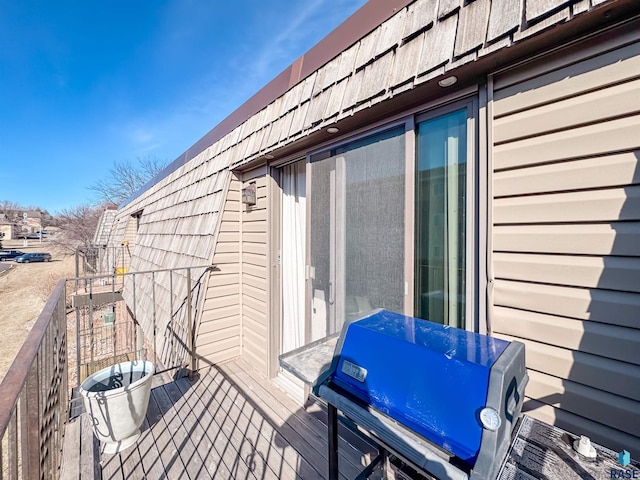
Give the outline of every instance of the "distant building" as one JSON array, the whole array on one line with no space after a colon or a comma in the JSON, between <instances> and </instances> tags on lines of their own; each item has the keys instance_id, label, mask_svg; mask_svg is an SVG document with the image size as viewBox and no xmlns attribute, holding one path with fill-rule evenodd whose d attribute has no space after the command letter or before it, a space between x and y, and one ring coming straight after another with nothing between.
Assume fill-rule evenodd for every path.
<instances>
[{"instance_id":1,"label":"distant building","mask_svg":"<svg viewBox=\"0 0 640 480\"><path fill-rule=\"evenodd\" d=\"M9 240L13 239L13 225L5 220L0 219L0 241L5 240Z\"/></svg>"}]
</instances>

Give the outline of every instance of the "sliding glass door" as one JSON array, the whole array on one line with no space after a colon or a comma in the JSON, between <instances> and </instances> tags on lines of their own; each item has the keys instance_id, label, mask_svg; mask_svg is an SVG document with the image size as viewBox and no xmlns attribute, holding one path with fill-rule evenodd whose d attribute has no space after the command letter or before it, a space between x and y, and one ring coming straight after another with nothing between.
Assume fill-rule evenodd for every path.
<instances>
[{"instance_id":1,"label":"sliding glass door","mask_svg":"<svg viewBox=\"0 0 640 480\"><path fill-rule=\"evenodd\" d=\"M404 312L405 186L405 125L361 139L311 157L310 243L310 256L311 340L339 331L345 320L356 318L373 309L382 308L398 312Z\"/></svg>"},{"instance_id":2,"label":"sliding glass door","mask_svg":"<svg viewBox=\"0 0 640 480\"><path fill-rule=\"evenodd\" d=\"M309 175L308 289L309 307L308 341L313 341L340 330L344 322L378 308L404 313L454 327L468 328L468 291L473 284L467 269L474 256L473 219L475 209L469 202L470 186L476 176L468 174L472 102L420 116L415 121L415 156L405 151L412 131L405 124L310 156Z\"/></svg>"},{"instance_id":3,"label":"sliding glass door","mask_svg":"<svg viewBox=\"0 0 640 480\"><path fill-rule=\"evenodd\" d=\"M465 328L466 295L467 219L466 205L467 201L467 109L462 109L418 123L417 130L416 184L415 275L415 316L455 327Z\"/></svg>"}]
</instances>

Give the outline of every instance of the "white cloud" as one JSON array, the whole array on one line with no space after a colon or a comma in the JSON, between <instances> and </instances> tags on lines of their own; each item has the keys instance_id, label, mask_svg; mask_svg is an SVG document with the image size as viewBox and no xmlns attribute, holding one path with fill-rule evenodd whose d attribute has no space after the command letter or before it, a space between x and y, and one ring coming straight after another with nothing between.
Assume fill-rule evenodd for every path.
<instances>
[{"instance_id":1,"label":"white cloud","mask_svg":"<svg viewBox=\"0 0 640 480\"><path fill-rule=\"evenodd\" d=\"M191 79L192 88L188 89L189 94L177 99L167 111L148 111L142 116L129 122L122 133L138 156L152 151L161 156L176 158L272 79L354 11L363 4L365 0L313 0L306 3L291 3L291 8L271 13L277 16L278 25L286 26L270 37L263 32L246 35L246 43L240 44L233 50L239 53L233 57L212 60L209 72L201 78ZM181 33L185 26L177 26L176 30ZM251 29L255 30L256 25L250 25Z\"/></svg>"},{"instance_id":2,"label":"white cloud","mask_svg":"<svg viewBox=\"0 0 640 480\"><path fill-rule=\"evenodd\" d=\"M140 128L135 128L135 127L128 130L129 139L132 143L141 145L146 144L154 140L154 134L146 129Z\"/></svg>"}]
</instances>

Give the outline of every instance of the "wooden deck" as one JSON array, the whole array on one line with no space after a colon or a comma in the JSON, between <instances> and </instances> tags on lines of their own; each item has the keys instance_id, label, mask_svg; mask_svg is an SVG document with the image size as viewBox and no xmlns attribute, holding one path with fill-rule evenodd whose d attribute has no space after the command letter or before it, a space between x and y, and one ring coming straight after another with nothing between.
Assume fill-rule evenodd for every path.
<instances>
[{"instance_id":1,"label":"wooden deck","mask_svg":"<svg viewBox=\"0 0 640 480\"><path fill-rule=\"evenodd\" d=\"M271 383L254 372L243 360L216 367L208 367L200 371L200 379L192 382L185 378L153 387L148 411L138 444L117 455L103 454L91 431L88 415L83 414L66 426L61 479L185 479L322 479L327 477L327 440L326 409L316 404L303 408ZM340 452L340 471L342 479L353 478L376 454L375 449L348 429L341 427Z\"/></svg>"}]
</instances>

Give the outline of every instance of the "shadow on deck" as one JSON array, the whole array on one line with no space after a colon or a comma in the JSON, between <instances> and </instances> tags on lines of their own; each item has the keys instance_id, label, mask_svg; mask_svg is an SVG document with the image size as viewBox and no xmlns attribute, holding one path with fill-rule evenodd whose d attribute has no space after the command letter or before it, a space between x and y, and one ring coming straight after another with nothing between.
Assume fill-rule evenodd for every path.
<instances>
[{"instance_id":1,"label":"shadow on deck","mask_svg":"<svg viewBox=\"0 0 640 480\"><path fill-rule=\"evenodd\" d=\"M92 433L88 416L84 414L66 425L61 479L200 479L322 479L327 477L327 410L318 404L301 407L283 392L251 369L246 362L240 360L228 364L200 369L200 378L192 382L186 378L166 382L153 388L148 410L140 438L135 446L115 455L104 454ZM341 478L353 478L376 454L376 450L359 436L341 426L340 451Z\"/></svg>"}]
</instances>

